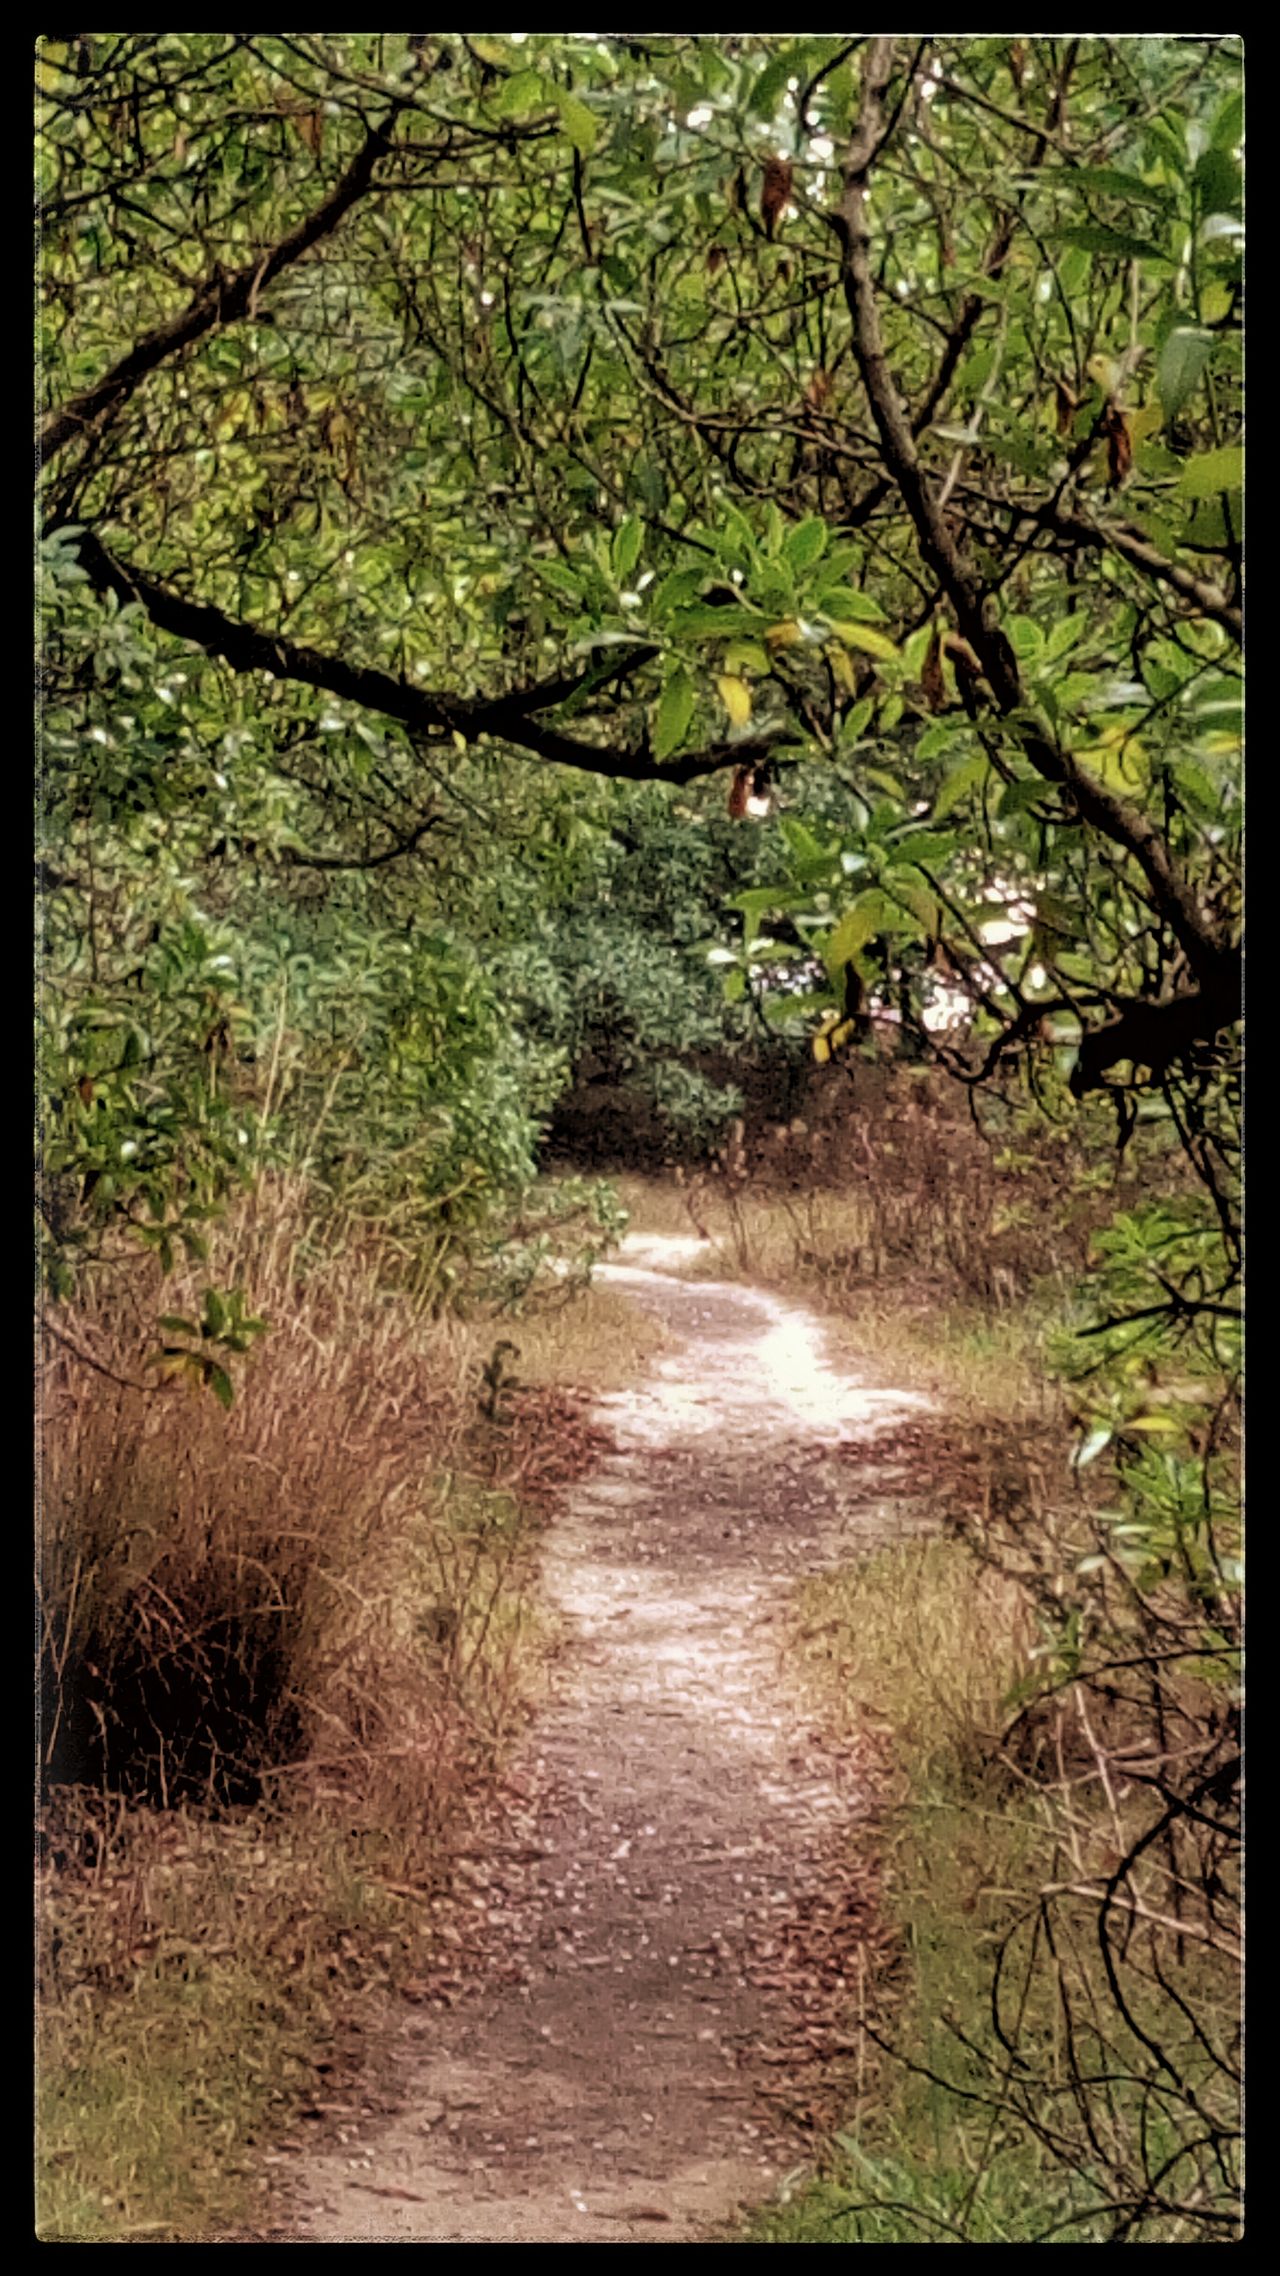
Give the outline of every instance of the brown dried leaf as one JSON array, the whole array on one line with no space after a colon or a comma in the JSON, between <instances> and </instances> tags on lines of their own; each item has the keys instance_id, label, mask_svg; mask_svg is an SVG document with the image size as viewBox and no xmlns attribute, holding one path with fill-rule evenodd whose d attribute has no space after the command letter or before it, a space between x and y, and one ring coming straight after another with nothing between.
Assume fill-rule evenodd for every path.
<instances>
[{"instance_id":1,"label":"brown dried leaf","mask_svg":"<svg viewBox=\"0 0 1280 2276\"><path fill-rule=\"evenodd\" d=\"M1108 467L1108 489L1115 490L1121 485L1132 467L1133 447L1127 415L1114 401L1107 405L1104 415L1104 431L1107 443Z\"/></svg>"},{"instance_id":2,"label":"brown dried leaf","mask_svg":"<svg viewBox=\"0 0 1280 2276\"><path fill-rule=\"evenodd\" d=\"M941 626L935 623L929 645L921 669L921 685L930 709L935 712L944 708L947 698L946 684L943 669L943 635Z\"/></svg>"},{"instance_id":3,"label":"brown dried leaf","mask_svg":"<svg viewBox=\"0 0 1280 2276\"><path fill-rule=\"evenodd\" d=\"M767 237L773 239L777 222L788 202L792 187L793 171L790 163L776 156L770 158L765 164L761 201L761 213Z\"/></svg>"}]
</instances>

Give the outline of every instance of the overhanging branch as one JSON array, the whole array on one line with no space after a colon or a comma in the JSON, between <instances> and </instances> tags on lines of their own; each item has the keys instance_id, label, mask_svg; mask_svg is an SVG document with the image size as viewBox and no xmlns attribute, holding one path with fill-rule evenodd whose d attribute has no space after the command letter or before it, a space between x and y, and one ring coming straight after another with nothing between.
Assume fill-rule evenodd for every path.
<instances>
[{"instance_id":1,"label":"overhanging branch","mask_svg":"<svg viewBox=\"0 0 1280 2276\"><path fill-rule=\"evenodd\" d=\"M563 681L489 699L465 698L419 688L379 668L354 664L238 619L209 604L188 599L142 571L119 562L90 531L78 540L78 558L97 591L113 594L122 605L140 604L156 627L226 661L235 672L266 674L308 686L399 722L416 735L455 734L470 746L488 738L511 744L547 761L613 779L683 784L720 770L764 761L775 748L777 737L762 735L712 745L661 762L644 743L620 748L597 745L563 733L534 716L550 699L564 700L591 675L584 673L576 684Z\"/></svg>"},{"instance_id":2,"label":"overhanging branch","mask_svg":"<svg viewBox=\"0 0 1280 2276\"><path fill-rule=\"evenodd\" d=\"M1069 1085L1075 1097L1108 1087L1105 1077L1111 1068L1123 1062L1147 1067L1157 1080L1197 1045L1207 1043L1241 1017L1239 970L1224 969L1215 982L1161 1002L1132 999L1123 1005L1117 1016L1084 1034Z\"/></svg>"}]
</instances>

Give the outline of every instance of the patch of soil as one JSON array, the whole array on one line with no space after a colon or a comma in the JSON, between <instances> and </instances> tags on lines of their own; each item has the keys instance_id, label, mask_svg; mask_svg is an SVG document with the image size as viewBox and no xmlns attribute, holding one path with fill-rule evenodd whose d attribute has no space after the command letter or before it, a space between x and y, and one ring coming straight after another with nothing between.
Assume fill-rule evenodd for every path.
<instances>
[{"instance_id":1,"label":"patch of soil","mask_svg":"<svg viewBox=\"0 0 1280 2276\"><path fill-rule=\"evenodd\" d=\"M630 1239L607 1275L683 1340L642 1389L599 1400L591 1425L611 1442L544 1537L543 1588L567 1629L552 1702L531 1728L447 1899L432 1900L438 1965L409 1993L376 2058L377 2096L348 2096L308 2155L283 2158L269 2232L277 2241L713 2241L732 2217L805 2160L840 2106L862 1991L891 1961L877 1906L875 1765L812 1729L781 1655L788 1584L854 1551L925 1529L928 1512L900 1498L901 1467L881 1458L890 1433L928 1404L914 1394L868 1387L831 1367L820 1323L756 1288L677 1277L698 1242Z\"/></svg>"}]
</instances>

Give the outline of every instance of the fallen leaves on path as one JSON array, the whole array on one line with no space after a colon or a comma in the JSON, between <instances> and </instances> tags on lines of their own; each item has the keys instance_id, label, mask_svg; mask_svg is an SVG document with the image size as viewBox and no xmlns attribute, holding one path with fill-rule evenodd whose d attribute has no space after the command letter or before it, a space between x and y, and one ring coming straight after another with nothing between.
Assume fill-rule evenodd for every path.
<instances>
[{"instance_id":1,"label":"fallen leaves on path","mask_svg":"<svg viewBox=\"0 0 1280 2276\"><path fill-rule=\"evenodd\" d=\"M455 1858L451 1887L421 1898L431 1963L417 1971L378 2062L408 2110L388 2126L358 2126L306 2175L302 2234L330 2240L371 2236L359 2199L380 2194L398 2207L389 2237L427 2241L586 2241L594 2223L671 2223L673 2242L705 2237L846 2119L862 2078L861 2018L880 2013L898 1957L881 1905L878 1818L889 1771L873 1736L838 1743L811 1722L787 1662L792 1583L848 1556L852 1540L895 1536L895 1461L920 1444L919 1402L838 1374L813 1316L736 1284L678 1282L651 1256L616 1273L684 1344L658 1362L646 1387L586 1406L572 1394L518 1393L486 1442L494 1482L519 1479L522 1498L577 1482L540 1539L544 1592L564 1631L551 1697Z\"/></svg>"}]
</instances>

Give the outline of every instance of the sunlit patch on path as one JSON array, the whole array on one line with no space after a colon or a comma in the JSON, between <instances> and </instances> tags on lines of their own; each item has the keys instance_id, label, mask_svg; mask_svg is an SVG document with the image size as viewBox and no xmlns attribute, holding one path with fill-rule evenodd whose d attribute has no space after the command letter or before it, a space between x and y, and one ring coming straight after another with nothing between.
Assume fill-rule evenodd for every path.
<instances>
[{"instance_id":1,"label":"sunlit patch on path","mask_svg":"<svg viewBox=\"0 0 1280 2276\"><path fill-rule=\"evenodd\" d=\"M605 1274L681 1338L643 1386L598 1402L616 1447L548 1537L543 1583L568 1628L554 1700L530 1733L449 1920L466 1959L401 2026L386 2056L395 2114L308 2164L295 2233L315 2239L697 2242L806 2156L804 2062L850 2008L864 1918L850 1870L865 1806L856 1770L810 1728L778 1652L778 1621L791 1580L924 1522L885 1475L883 1499L867 1502L878 1434L927 1401L863 1384L833 1365L820 1321L759 1288L679 1276L700 1243L632 1236ZM863 1477L847 1455L851 1438L866 1444Z\"/></svg>"},{"instance_id":2,"label":"sunlit patch on path","mask_svg":"<svg viewBox=\"0 0 1280 2276\"><path fill-rule=\"evenodd\" d=\"M865 1435L929 1404L919 1394L870 1388L839 1372L828 1360L826 1331L813 1315L762 1290L733 1283L672 1279L682 1265L696 1260L703 1248L697 1239L671 1236L632 1236L622 1245L622 1261L604 1268L605 1277L642 1298L647 1294L671 1326L690 1337L690 1349L659 1363L655 1378L641 1391L604 1400L620 1439L635 1444L670 1441L688 1428L721 1431L733 1437L829 1441L832 1434Z\"/></svg>"}]
</instances>

